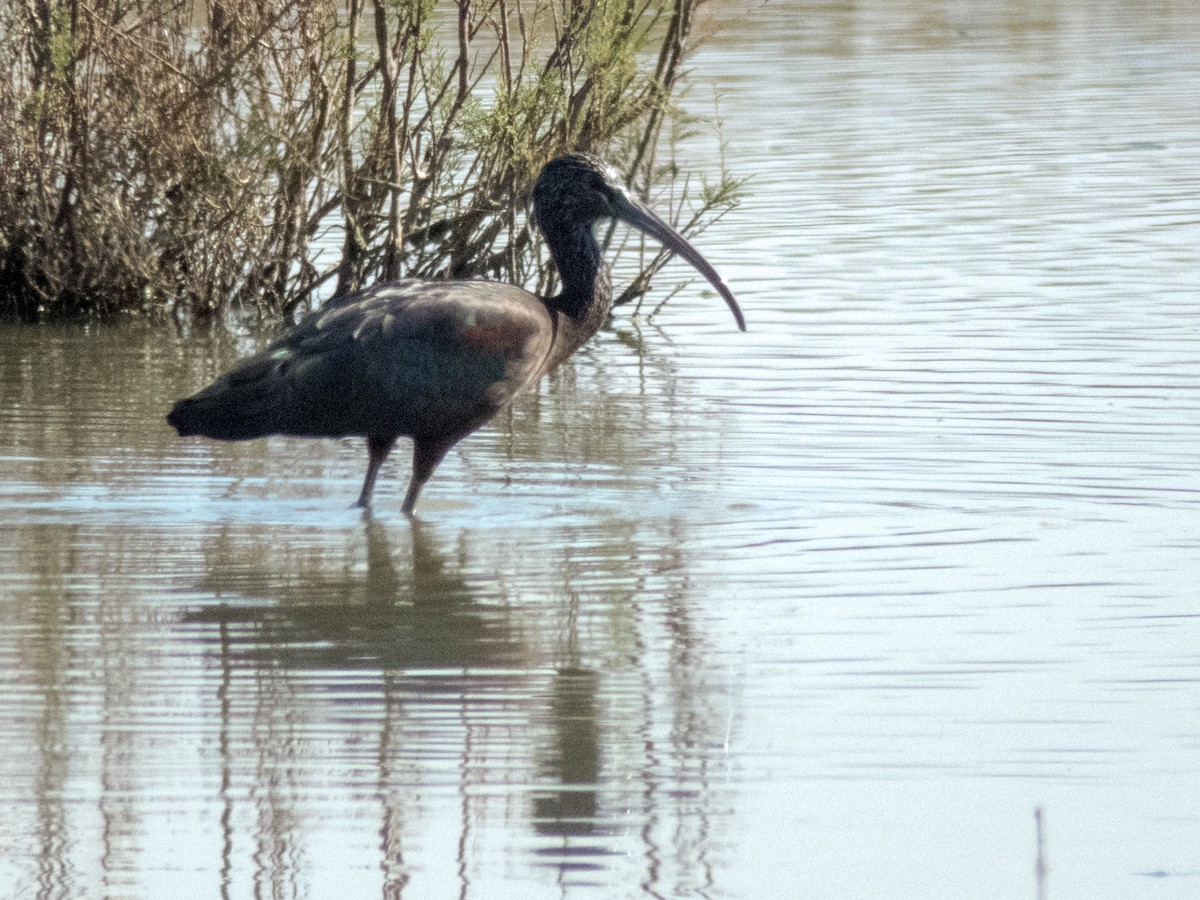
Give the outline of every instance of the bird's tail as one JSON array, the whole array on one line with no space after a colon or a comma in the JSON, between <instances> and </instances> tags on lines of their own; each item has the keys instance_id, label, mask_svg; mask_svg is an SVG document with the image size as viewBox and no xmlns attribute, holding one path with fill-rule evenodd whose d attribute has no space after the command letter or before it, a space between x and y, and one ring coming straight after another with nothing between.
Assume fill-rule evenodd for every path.
<instances>
[{"instance_id":1,"label":"bird's tail","mask_svg":"<svg viewBox=\"0 0 1200 900\"><path fill-rule=\"evenodd\" d=\"M244 440L262 437L279 432L286 404L288 388L279 357L271 353L263 353L248 359L193 396L177 402L166 418L181 436L199 435L222 440Z\"/></svg>"}]
</instances>

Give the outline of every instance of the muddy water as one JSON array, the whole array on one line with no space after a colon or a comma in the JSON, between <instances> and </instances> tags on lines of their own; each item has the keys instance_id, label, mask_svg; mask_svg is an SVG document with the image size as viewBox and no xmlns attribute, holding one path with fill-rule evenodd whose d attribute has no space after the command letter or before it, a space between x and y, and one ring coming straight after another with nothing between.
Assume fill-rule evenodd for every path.
<instances>
[{"instance_id":1,"label":"muddy water","mask_svg":"<svg viewBox=\"0 0 1200 900\"><path fill-rule=\"evenodd\" d=\"M693 288L649 322L623 315L559 374L451 455L428 488L415 525L399 514L407 461L390 461L370 518L352 510L366 456L357 442L273 440L233 446L179 441L161 419L167 407L252 347L253 339L128 327L0 328L0 891L0 897L1036 897L1034 808L1044 810L1048 897L1193 898L1200 889L1200 465L1198 14L1189 4L772 4L722 4L693 72L692 106L722 114L723 130L694 135L683 150L696 170L730 169L751 176L744 205L699 242L741 297L752 331L737 335L720 301Z\"/></svg>"}]
</instances>

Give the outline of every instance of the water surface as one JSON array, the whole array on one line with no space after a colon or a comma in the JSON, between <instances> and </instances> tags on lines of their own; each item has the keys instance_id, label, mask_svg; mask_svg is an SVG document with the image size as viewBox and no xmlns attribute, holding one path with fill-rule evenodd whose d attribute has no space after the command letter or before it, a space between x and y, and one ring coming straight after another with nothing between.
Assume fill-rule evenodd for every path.
<instances>
[{"instance_id":1,"label":"water surface","mask_svg":"<svg viewBox=\"0 0 1200 900\"><path fill-rule=\"evenodd\" d=\"M358 442L273 440L234 445L177 440L162 418L167 408L254 346L253 338L132 326L0 328L0 897L1036 897L1034 808L1044 810L1049 898L1186 898L1200 894L1200 400L1199 345L1200 15L1192 4L725 3L711 11L713 36L695 59L689 104L723 120L685 142L681 159L694 170L750 175L744 205L699 240L740 297L752 330L738 335L720 301L693 286L649 322L625 314L536 392L452 453L428 487L415 525L398 513L408 466L401 452L387 465L371 517L352 510L366 458Z\"/></svg>"}]
</instances>

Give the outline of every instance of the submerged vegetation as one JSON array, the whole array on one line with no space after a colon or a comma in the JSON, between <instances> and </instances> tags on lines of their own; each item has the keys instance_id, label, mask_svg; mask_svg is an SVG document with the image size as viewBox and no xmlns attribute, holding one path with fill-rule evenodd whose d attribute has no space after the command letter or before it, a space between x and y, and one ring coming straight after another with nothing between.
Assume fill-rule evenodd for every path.
<instances>
[{"instance_id":1,"label":"submerged vegetation","mask_svg":"<svg viewBox=\"0 0 1200 900\"><path fill-rule=\"evenodd\" d=\"M670 155L672 129L682 122L671 104L690 45L700 0L262 0L252 3L193 0L29 0L0 10L0 125L0 313L29 319L44 314L174 311L198 318L242 308L273 317L379 278L407 276L499 277L547 290L551 274L532 237L522 198L543 162L569 148L600 153L625 172L636 191L666 192L680 226L692 231L733 204L737 185L728 178L696 190L677 177ZM644 292L648 273L631 290Z\"/></svg>"}]
</instances>

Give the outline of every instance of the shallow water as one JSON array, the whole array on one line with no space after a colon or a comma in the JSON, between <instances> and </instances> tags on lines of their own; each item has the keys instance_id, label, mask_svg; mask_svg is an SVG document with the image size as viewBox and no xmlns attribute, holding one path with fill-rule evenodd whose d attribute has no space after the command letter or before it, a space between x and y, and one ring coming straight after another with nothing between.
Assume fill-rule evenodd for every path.
<instances>
[{"instance_id":1,"label":"shallow water","mask_svg":"<svg viewBox=\"0 0 1200 900\"><path fill-rule=\"evenodd\" d=\"M541 389L451 454L428 488L415 525L398 513L408 466L401 453L387 466L372 517L351 510L366 458L358 442L274 440L235 445L176 440L161 415L252 345L224 334L177 335L140 326L0 328L0 803L0 897L1036 897L1034 808L1044 810L1048 898L1184 898L1200 894L1200 392L1198 343L1200 14L1192 4L727 4L714 11L716 34L695 60L689 103L724 120L685 144L685 161L700 172L725 164L750 180L744 205L698 241L740 296L752 330L738 335L720 301L694 286L649 323L623 315Z\"/></svg>"}]
</instances>

